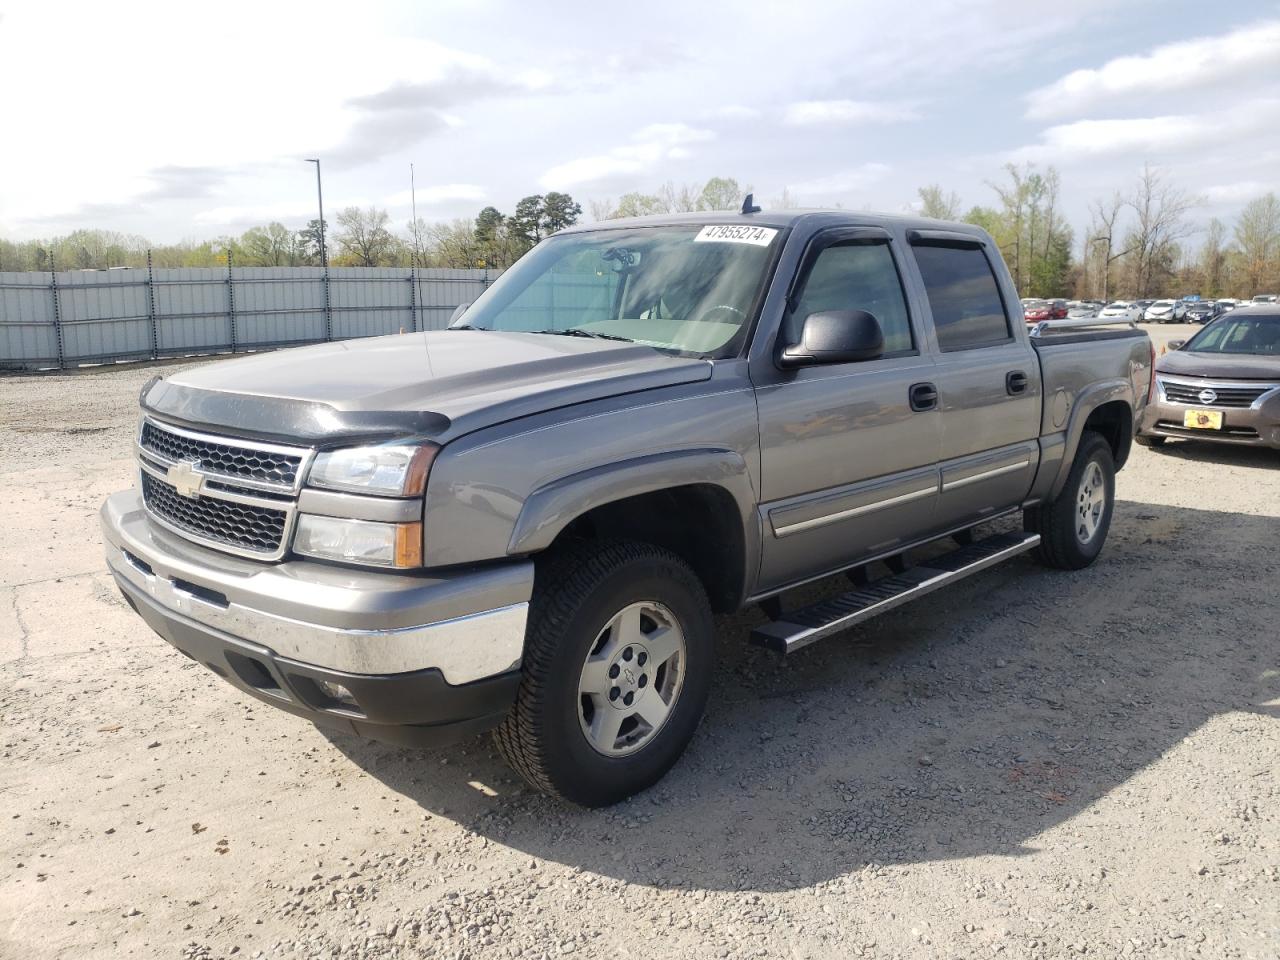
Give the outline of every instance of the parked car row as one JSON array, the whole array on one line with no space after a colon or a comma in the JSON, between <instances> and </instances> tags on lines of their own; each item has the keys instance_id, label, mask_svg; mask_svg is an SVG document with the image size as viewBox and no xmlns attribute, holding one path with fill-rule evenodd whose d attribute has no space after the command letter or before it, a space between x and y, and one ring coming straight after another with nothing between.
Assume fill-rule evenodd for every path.
<instances>
[{"instance_id":1,"label":"parked car row","mask_svg":"<svg viewBox=\"0 0 1280 960\"><path fill-rule=\"evenodd\" d=\"M1226 298L1214 300L1162 299L1115 300L1105 304L1100 301L1079 300L1067 301L1029 298L1022 301L1027 322L1034 323L1049 319L1084 319L1095 317L1106 319L1122 318L1133 322L1162 323L1194 323L1205 324L1241 306L1276 302L1275 295L1262 294L1249 301ZM1052 305L1062 305L1056 312Z\"/></svg>"}]
</instances>

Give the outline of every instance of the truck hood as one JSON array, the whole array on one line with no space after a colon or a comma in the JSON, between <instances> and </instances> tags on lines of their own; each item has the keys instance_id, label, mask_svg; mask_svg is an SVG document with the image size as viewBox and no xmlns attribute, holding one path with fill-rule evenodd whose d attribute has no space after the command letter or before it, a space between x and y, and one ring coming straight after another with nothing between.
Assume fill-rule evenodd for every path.
<instances>
[{"instance_id":1,"label":"truck hood","mask_svg":"<svg viewBox=\"0 0 1280 960\"><path fill-rule=\"evenodd\" d=\"M143 408L189 425L222 427L265 438L322 441L374 434L420 436L442 442L481 427L574 404L622 394L709 379L713 365L707 360L674 356L637 344L561 336L483 331L438 331L346 341L262 354L197 367L149 385L143 392Z\"/></svg>"},{"instance_id":2,"label":"truck hood","mask_svg":"<svg viewBox=\"0 0 1280 960\"><path fill-rule=\"evenodd\" d=\"M1227 354L1179 350L1167 353L1157 361L1157 373L1188 377L1257 380L1280 382L1280 357L1271 357L1243 354Z\"/></svg>"}]
</instances>

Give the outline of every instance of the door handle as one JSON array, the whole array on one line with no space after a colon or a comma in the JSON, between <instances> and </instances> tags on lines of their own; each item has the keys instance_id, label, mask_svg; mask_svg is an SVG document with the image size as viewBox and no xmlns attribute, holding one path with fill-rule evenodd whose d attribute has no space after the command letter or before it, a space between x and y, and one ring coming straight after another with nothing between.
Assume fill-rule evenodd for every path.
<instances>
[{"instance_id":1,"label":"door handle","mask_svg":"<svg viewBox=\"0 0 1280 960\"><path fill-rule=\"evenodd\" d=\"M1014 395L1022 393L1027 390L1029 383L1029 379L1026 373L1022 371L1011 371L1006 376L1005 382L1008 395Z\"/></svg>"},{"instance_id":2,"label":"door handle","mask_svg":"<svg viewBox=\"0 0 1280 960\"><path fill-rule=\"evenodd\" d=\"M935 409L938 401L938 393L935 385L927 382L912 384L909 390L909 399L910 407L913 411L920 412Z\"/></svg>"}]
</instances>

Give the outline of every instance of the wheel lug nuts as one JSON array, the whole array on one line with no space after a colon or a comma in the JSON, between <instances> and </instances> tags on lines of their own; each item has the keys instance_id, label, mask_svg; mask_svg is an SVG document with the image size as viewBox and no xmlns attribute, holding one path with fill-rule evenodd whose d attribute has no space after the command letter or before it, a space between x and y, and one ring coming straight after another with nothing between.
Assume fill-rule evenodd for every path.
<instances>
[{"instance_id":1,"label":"wheel lug nuts","mask_svg":"<svg viewBox=\"0 0 1280 960\"><path fill-rule=\"evenodd\" d=\"M638 680L638 686L643 689L647 684L647 675L641 674Z\"/></svg>"},{"instance_id":2,"label":"wheel lug nuts","mask_svg":"<svg viewBox=\"0 0 1280 960\"><path fill-rule=\"evenodd\" d=\"M642 652L637 655L637 664L642 667L647 663L648 657L647 653Z\"/></svg>"},{"instance_id":3,"label":"wheel lug nuts","mask_svg":"<svg viewBox=\"0 0 1280 960\"><path fill-rule=\"evenodd\" d=\"M610 688L609 697L610 701L616 701L620 694L620 690L617 686Z\"/></svg>"},{"instance_id":4,"label":"wheel lug nuts","mask_svg":"<svg viewBox=\"0 0 1280 960\"><path fill-rule=\"evenodd\" d=\"M634 692L629 692L623 697L623 701L625 705L629 706L633 703L634 699Z\"/></svg>"},{"instance_id":5,"label":"wheel lug nuts","mask_svg":"<svg viewBox=\"0 0 1280 960\"><path fill-rule=\"evenodd\" d=\"M631 647L628 647L624 649L622 657L626 661L631 661L633 657L633 651Z\"/></svg>"},{"instance_id":6,"label":"wheel lug nuts","mask_svg":"<svg viewBox=\"0 0 1280 960\"><path fill-rule=\"evenodd\" d=\"M615 664L610 667L608 674L611 679L616 679L619 675L620 671L620 667L616 664Z\"/></svg>"}]
</instances>

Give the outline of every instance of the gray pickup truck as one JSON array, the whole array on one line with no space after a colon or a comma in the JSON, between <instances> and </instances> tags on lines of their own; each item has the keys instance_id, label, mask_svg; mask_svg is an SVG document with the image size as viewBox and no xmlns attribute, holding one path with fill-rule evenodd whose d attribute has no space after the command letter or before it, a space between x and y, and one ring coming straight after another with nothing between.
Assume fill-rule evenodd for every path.
<instances>
[{"instance_id":1,"label":"gray pickup truck","mask_svg":"<svg viewBox=\"0 0 1280 960\"><path fill-rule=\"evenodd\" d=\"M1151 388L1152 346L1142 331L1077 321L1028 329L1013 285L991 237L971 225L843 212L761 212L747 204L742 212L620 220L572 229L541 242L443 330L314 346L200 366L146 385L136 440L137 488L109 497L101 512L108 563L128 603L170 644L249 694L324 726L402 744L433 745L493 728L500 752L533 787L584 805L608 805L653 784L678 760L703 714L714 668L713 615L757 604L768 615L752 638L785 654L1026 550L1055 568L1083 568L1102 550L1114 507L1114 471L1124 463ZM783 605L783 591L843 572L852 590L801 610ZM1023 529L998 533L974 536L980 524L1020 511Z\"/></svg>"}]
</instances>

